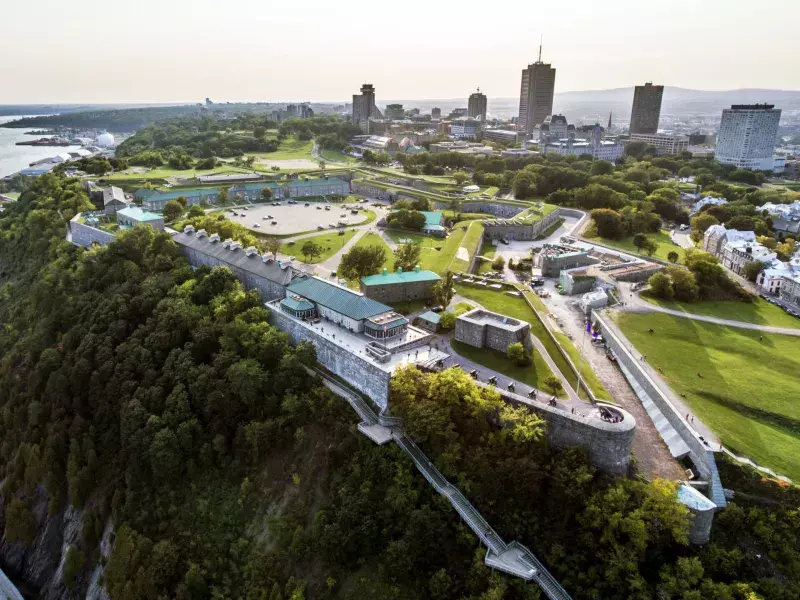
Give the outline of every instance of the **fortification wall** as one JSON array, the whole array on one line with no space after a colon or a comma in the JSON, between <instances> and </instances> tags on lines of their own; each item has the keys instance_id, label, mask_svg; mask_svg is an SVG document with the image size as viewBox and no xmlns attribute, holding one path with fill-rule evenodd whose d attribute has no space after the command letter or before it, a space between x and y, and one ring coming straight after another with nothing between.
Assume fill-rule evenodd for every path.
<instances>
[{"instance_id":1,"label":"fortification wall","mask_svg":"<svg viewBox=\"0 0 800 600\"><path fill-rule=\"evenodd\" d=\"M270 312L269 321L272 325L286 332L289 336L291 344L295 346L305 340L312 342L316 349L318 362L331 372L344 379L352 386L367 396L381 408L386 408L388 403L390 374L378 367L368 360L345 350L340 346L305 327L290 317L280 312L278 308L273 305L269 305Z\"/></svg>"},{"instance_id":2,"label":"fortification wall","mask_svg":"<svg viewBox=\"0 0 800 600\"><path fill-rule=\"evenodd\" d=\"M709 448L689 426L682 415L678 412L672 403L642 367L640 362L633 354L630 349L631 345L618 329L612 325L596 311L592 311L592 321L599 325L604 339L609 348L615 353L618 361L624 365L649 396L690 449L690 456L693 463L703 478L709 478L712 470L708 457Z\"/></svg>"},{"instance_id":3,"label":"fortification wall","mask_svg":"<svg viewBox=\"0 0 800 600\"><path fill-rule=\"evenodd\" d=\"M514 224L509 222L500 224L493 224L489 222L484 224L484 237L490 239L509 238L522 241L532 241L541 235L554 223L560 218L560 210L555 210L538 221L530 224Z\"/></svg>"},{"instance_id":4,"label":"fortification wall","mask_svg":"<svg viewBox=\"0 0 800 600\"><path fill-rule=\"evenodd\" d=\"M70 221L69 226L69 233L71 236L71 240L75 245L87 247L95 243L101 245L107 245L115 240L114 234L98 229L82 223L78 222L79 214Z\"/></svg>"},{"instance_id":5,"label":"fortification wall","mask_svg":"<svg viewBox=\"0 0 800 600\"><path fill-rule=\"evenodd\" d=\"M600 468L616 474L624 474L630 465L632 444L636 425L634 417L617 406L606 405L609 409L622 415L624 419L618 423L611 423L595 417L586 417L531 400L511 392L499 390L504 401L516 406L523 405L527 407L547 422L547 437L555 445L561 447L578 446L586 449L593 464ZM487 387L483 382L477 384Z\"/></svg>"}]
</instances>

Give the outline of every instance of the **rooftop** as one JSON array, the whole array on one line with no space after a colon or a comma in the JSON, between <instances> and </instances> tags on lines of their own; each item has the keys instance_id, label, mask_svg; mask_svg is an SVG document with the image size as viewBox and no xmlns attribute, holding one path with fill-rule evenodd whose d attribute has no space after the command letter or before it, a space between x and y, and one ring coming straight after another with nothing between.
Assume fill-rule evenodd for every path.
<instances>
[{"instance_id":1,"label":"rooftop","mask_svg":"<svg viewBox=\"0 0 800 600\"><path fill-rule=\"evenodd\" d=\"M140 208L138 207L130 206L117 212L117 216L127 217L134 220L144 222L154 221L163 219L163 216Z\"/></svg>"},{"instance_id":2,"label":"rooftop","mask_svg":"<svg viewBox=\"0 0 800 600\"><path fill-rule=\"evenodd\" d=\"M716 504L704 495L698 490L691 486L682 483L678 489L677 495L679 501L691 509L699 511L705 511L712 510L717 508Z\"/></svg>"},{"instance_id":3,"label":"rooftop","mask_svg":"<svg viewBox=\"0 0 800 600\"><path fill-rule=\"evenodd\" d=\"M407 283L426 281L438 281L441 279L439 275L431 271L421 270L417 267L414 271L409 271L405 272L401 270L394 272L389 272L385 268L381 274L372 275L362 278L361 283L367 286L383 285Z\"/></svg>"},{"instance_id":4,"label":"rooftop","mask_svg":"<svg viewBox=\"0 0 800 600\"><path fill-rule=\"evenodd\" d=\"M289 292L296 294L355 320L363 320L384 313L392 311L390 307L367 297L359 293L317 277L302 277L293 282L288 288Z\"/></svg>"}]
</instances>

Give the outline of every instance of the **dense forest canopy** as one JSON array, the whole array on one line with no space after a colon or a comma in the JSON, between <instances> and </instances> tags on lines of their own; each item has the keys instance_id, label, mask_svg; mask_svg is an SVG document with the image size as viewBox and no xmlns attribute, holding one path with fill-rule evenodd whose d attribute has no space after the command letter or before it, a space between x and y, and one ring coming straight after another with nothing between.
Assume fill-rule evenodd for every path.
<instances>
[{"instance_id":1,"label":"dense forest canopy","mask_svg":"<svg viewBox=\"0 0 800 600\"><path fill-rule=\"evenodd\" d=\"M63 240L67 219L90 205L79 182L45 174L0 216L0 474L4 510L0 520L4 540L31 545L39 528L30 506L40 494L48 495L52 515L69 503L83 511L82 539L69 554L68 582L83 590L98 555L98 539L108 518L113 520L117 537L103 578L111 599L309 598L444 599L539 599L538 588L487 570L476 539L394 445L376 447L354 429L355 415L304 370L316 357L312 345L290 348L285 334L268 325L265 306L254 292L245 292L227 269L190 269L167 234L138 226L107 247L80 250ZM412 435L448 477L457 483L503 536L523 541L541 558L575 598L776 599L800 597L800 517L795 496L779 496L772 506L737 502L717 516L711 542L701 549L687 544L688 517L670 482L611 477L593 468L581 450L558 451L547 443L544 423L524 409L511 410L456 369L426 375L412 368L399 372L392 382L391 401Z\"/></svg>"}]
</instances>

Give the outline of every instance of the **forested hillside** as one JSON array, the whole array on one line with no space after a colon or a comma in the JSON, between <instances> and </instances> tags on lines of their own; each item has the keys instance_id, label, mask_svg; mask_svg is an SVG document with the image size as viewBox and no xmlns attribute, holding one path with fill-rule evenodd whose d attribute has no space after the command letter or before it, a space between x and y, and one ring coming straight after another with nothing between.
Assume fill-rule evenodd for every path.
<instances>
[{"instance_id":1,"label":"forested hillside","mask_svg":"<svg viewBox=\"0 0 800 600\"><path fill-rule=\"evenodd\" d=\"M227 270L190 269L167 234L137 227L109 246L83 251L64 241L65 221L89 204L78 183L47 174L0 215L0 494L1 549L32 547L46 525L31 512L33 497L47 491L53 516L70 504L82 511L82 536L66 554L64 598L84 595L91 569L99 562L98 538L110 518L117 534L102 578L111 600L242 598L264 600L316 598L389 599L539 599L538 588L487 570L476 539L394 445L377 447L355 431L356 418L347 405L309 377L303 366L314 360L313 346L288 347L286 336L268 325L260 298L244 291ZM412 435L505 537L522 541L541 558L575 598L776 599L800 597L799 517L796 503L732 507L717 516L712 542L701 550L687 545L688 516L673 498L674 484L610 477L593 469L583 453L550 448L539 420L526 412L505 410L494 393L482 392L456 369L429 376L412 369L397 375L391 397Z\"/></svg>"}]
</instances>

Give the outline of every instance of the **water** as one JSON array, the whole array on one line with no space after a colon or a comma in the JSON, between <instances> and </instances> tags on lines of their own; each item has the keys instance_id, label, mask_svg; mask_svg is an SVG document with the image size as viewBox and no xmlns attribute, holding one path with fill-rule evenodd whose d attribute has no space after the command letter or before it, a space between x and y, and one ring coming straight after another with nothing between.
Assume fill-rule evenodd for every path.
<instances>
[{"instance_id":1,"label":"water","mask_svg":"<svg viewBox=\"0 0 800 600\"><path fill-rule=\"evenodd\" d=\"M18 129L0 128L0 177L5 177L29 166L30 163L65 152L76 150L80 146L51 146L47 147L27 146L15 146L18 141L31 141L45 136L37 136L25 135L26 131L40 130L45 128ZM0 123L22 118L23 115L0 117Z\"/></svg>"}]
</instances>

